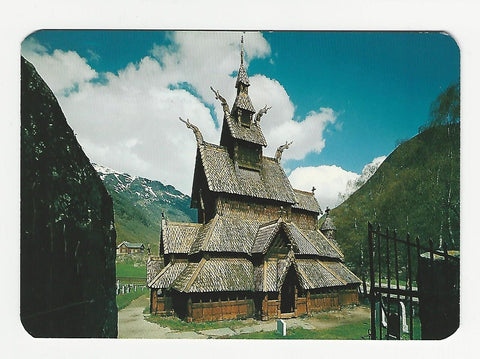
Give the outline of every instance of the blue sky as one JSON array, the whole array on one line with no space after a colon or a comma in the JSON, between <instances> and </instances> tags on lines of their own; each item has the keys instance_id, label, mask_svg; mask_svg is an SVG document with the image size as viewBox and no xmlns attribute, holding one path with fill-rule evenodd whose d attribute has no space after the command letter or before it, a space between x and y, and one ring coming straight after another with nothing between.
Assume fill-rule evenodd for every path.
<instances>
[{"instance_id":1,"label":"blue sky","mask_svg":"<svg viewBox=\"0 0 480 359\"><path fill-rule=\"evenodd\" d=\"M282 163L294 186L306 190L315 185L321 208L337 205L338 192L343 192L348 181L359 177L364 167L376 159L376 164L393 151L398 140L411 138L428 119L430 103L446 88L460 79L460 56L458 48L452 37L439 33L370 32L246 32L245 37L246 58L251 81L250 94L257 111L266 104L273 107L261 121L268 143L267 156L286 140L293 140L294 144L285 154ZM235 72L239 65L240 33L196 32L181 33L154 31L39 31L24 40L22 52L34 65L53 90L86 153L94 161L118 170L172 184L184 192L190 193L193 170L194 138L175 120L178 116L187 117L199 126L208 141L219 143L218 121L223 112L208 87L219 89L229 103L233 105Z\"/></svg>"}]
</instances>

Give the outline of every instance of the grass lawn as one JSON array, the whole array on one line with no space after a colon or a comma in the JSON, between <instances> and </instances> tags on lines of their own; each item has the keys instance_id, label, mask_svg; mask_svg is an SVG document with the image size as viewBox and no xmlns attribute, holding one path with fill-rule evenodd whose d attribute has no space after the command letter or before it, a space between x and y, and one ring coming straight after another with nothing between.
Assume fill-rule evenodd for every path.
<instances>
[{"instance_id":1,"label":"grass lawn","mask_svg":"<svg viewBox=\"0 0 480 359\"><path fill-rule=\"evenodd\" d=\"M129 293L125 294L121 294L116 296L116 302L118 310L120 310L128 306L133 300L138 298L143 295L147 296L149 292L148 290L144 290L142 291L139 287L136 292L133 291Z\"/></svg>"},{"instance_id":2,"label":"grass lawn","mask_svg":"<svg viewBox=\"0 0 480 359\"><path fill-rule=\"evenodd\" d=\"M139 265L134 263L128 262L124 263L116 263L116 277L128 277L141 278L145 279L146 277L146 266L144 265Z\"/></svg>"},{"instance_id":3,"label":"grass lawn","mask_svg":"<svg viewBox=\"0 0 480 359\"><path fill-rule=\"evenodd\" d=\"M229 320L214 322L197 322L188 323L178 318L174 317L150 316L145 319L151 322L157 324L163 327L168 327L173 330L186 331L198 331L212 329L224 328L228 328L232 329L242 327L248 325L248 323L253 324L253 320Z\"/></svg>"},{"instance_id":4,"label":"grass lawn","mask_svg":"<svg viewBox=\"0 0 480 359\"><path fill-rule=\"evenodd\" d=\"M355 340L368 339L367 334L370 327L370 321L361 321L359 322L354 322L326 329L317 329L313 330L300 328L287 329L287 334L285 337L280 335L275 331L240 334L235 336L223 337L227 339L315 339L348 340ZM420 323L419 318L414 318L414 340L421 340ZM408 334L403 334L401 339L407 339L409 338ZM382 333L385 334L386 330L385 328Z\"/></svg>"},{"instance_id":5,"label":"grass lawn","mask_svg":"<svg viewBox=\"0 0 480 359\"><path fill-rule=\"evenodd\" d=\"M338 316L342 311L323 312L314 314L313 317L305 317L304 320L313 325L317 325L317 329L306 329L299 327L291 328L287 328L287 336L283 337L275 331L264 331L227 336L216 338L233 339L324 339L357 340L368 339L368 332L370 328L370 317L350 316L347 308L345 316ZM168 327L173 330L182 331L191 331L198 332L204 330L223 328L229 328L234 330L238 328L252 326L261 322L253 319L241 320L233 320L214 322L188 323L175 317L150 316L144 319L163 327ZM418 317L414 318L414 339L421 339L420 324ZM408 339L408 334L403 334L402 339ZM367 306L363 306L358 309L366 310ZM317 323L322 323L325 328L321 328ZM386 329L381 332L385 335ZM145 311L148 313L148 307Z\"/></svg>"}]
</instances>

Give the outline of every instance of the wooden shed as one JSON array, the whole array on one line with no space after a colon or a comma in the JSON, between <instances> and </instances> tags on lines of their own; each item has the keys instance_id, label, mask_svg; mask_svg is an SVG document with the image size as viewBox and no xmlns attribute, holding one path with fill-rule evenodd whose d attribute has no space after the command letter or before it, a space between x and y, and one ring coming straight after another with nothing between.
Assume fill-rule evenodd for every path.
<instances>
[{"instance_id":1,"label":"wooden shed","mask_svg":"<svg viewBox=\"0 0 480 359\"><path fill-rule=\"evenodd\" d=\"M334 226L330 219L326 234L318 229L318 217L322 212L313 192L294 190L280 164L282 153L290 144L280 145L274 158L263 156L263 148L267 145L260 126L260 118L268 111L267 106L256 113L248 94L249 80L243 62L243 42L242 38L241 62L236 83L237 95L231 111L223 96L212 88L216 96L222 103L224 114L220 145L205 142L199 129L188 120L183 122L194 132L197 142L197 150L192 195L192 207L198 209L198 223L175 223L162 216L159 256L151 259L147 262L149 276L147 280L151 293L150 311L154 314L174 314L188 321L205 321L254 317L263 319L292 317L317 311L339 308L343 305L358 303L358 287L361 282L343 263L344 257L335 240Z\"/></svg>"}]
</instances>

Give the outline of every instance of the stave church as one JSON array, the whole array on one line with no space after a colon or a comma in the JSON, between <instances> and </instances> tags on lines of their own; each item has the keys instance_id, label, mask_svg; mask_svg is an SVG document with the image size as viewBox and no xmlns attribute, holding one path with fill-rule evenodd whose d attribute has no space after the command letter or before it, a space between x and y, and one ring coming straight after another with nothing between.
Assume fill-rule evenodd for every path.
<instances>
[{"instance_id":1,"label":"stave church","mask_svg":"<svg viewBox=\"0 0 480 359\"><path fill-rule=\"evenodd\" d=\"M263 149L267 144L261 128L261 117L266 115L269 108L265 107L256 112L248 93L250 83L244 64L244 50L242 37L240 63L235 86L237 94L231 109L220 93L212 88L215 96L222 104L224 115L219 146L204 141L200 130L188 120L182 122L195 134L197 146L191 205L198 210L198 223L177 223L169 221L162 213L159 254L147 259L147 284L150 289L150 312L154 315L175 315L187 321L212 321L253 317L261 320L296 317L318 311L337 309L344 305L358 304L358 286L362 281L343 264L344 257L335 239L336 229L326 209L326 219L319 229L318 218L323 213L313 193L293 189L280 163L283 151L292 143L285 143L277 149L274 158L263 156Z\"/></svg>"}]
</instances>

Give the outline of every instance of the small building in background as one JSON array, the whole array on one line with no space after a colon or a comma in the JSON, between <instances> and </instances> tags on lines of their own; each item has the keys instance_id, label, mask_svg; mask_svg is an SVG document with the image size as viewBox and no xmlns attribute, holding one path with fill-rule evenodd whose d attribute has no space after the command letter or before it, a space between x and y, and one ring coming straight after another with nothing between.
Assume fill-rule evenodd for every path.
<instances>
[{"instance_id":1,"label":"small building in background","mask_svg":"<svg viewBox=\"0 0 480 359\"><path fill-rule=\"evenodd\" d=\"M127 254L140 253L144 253L145 247L143 243L132 243L125 241L124 241L117 246L116 254Z\"/></svg>"}]
</instances>

